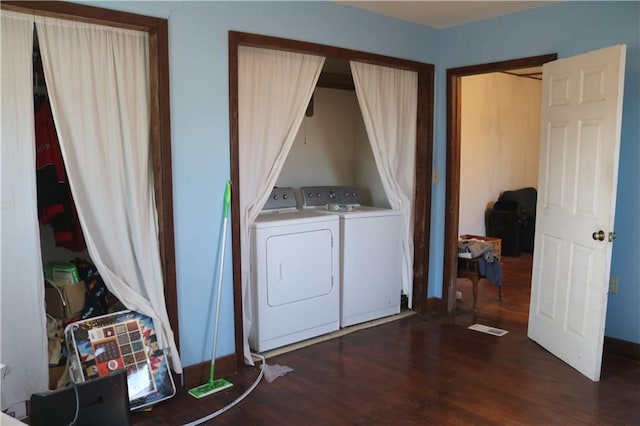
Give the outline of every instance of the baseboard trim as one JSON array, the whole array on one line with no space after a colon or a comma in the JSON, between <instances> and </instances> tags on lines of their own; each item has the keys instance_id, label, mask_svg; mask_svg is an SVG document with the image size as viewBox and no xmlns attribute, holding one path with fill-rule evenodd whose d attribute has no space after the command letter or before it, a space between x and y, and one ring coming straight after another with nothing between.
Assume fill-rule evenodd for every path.
<instances>
[{"instance_id":1,"label":"baseboard trim","mask_svg":"<svg viewBox=\"0 0 640 426\"><path fill-rule=\"evenodd\" d=\"M626 341L605 336L604 340L604 344L603 351L607 354L619 356L640 362L640 344Z\"/></svg>"},{"instance_id":2,"label":"baseboard trim","mask_svg":"<svg viewBox=\"0 0 640 426\"><path fill-rule=\"evenodd\" d=\"M443 302L442 298L433 297L429 297L423 309L422 314L434 315L447 314L446 306Z\"/></svg>"}]
</instances>

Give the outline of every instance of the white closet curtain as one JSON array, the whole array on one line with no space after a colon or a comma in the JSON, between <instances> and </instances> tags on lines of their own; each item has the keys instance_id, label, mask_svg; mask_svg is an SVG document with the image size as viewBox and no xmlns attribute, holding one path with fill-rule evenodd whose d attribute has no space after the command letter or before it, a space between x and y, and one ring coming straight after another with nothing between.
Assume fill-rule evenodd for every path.
<instances>
[{"instance_id":1,"label":"white closet curtain","mask_svg":"<svg viewBox=\"0 0 640 426\"><path fill-rule=\"evenodd\" d=\"M413 254L413 204L415 189L415 164L417 113L417 72L351 61L351 68L357 97L382 183L387 197L392 208L403 212L403 266L402 285L403 293L408 296L410 308L412 304Z\"/></svg>"},{"instance_id":2,"label":"white closet curtain","mask_svg":"<svg viewBox=\"0 0 640 426\"><path fill-rule=\"evenodd\" d=\"M252 364L248 342L248 337L251 327L251 293L249 284L250 270L250 227L264 205L278 177L298 130L318 79L324 62L324 57L241 46L238 49L238 111L239 133L239 166L241 171L239 187L242 273L244 350L245 362Z\"/></svg>"},{"instance_id":3,"label":"white closet curtain","mask_svg":"<svg viewBox=\"0 0 640 426\"><path fill-rule=\"evenodd\" d=\"M36 16L36 23L49 97L69 181L90 256L110 291L129 308L153 318L160 347L167 349L175 372L182 373L181 364L166 310L159 248L150 147L150 113L148 35L142 32Z\"/></svg>"},{"instance_id":4,"label":"white closet curtain","mask_svg":"<svg viewBox=\"0 0 640 426\"><path fill-rule=\"evenodd\" d=\"M0 154L1 199L1 225L2 245L0 252L1 349L0 361L7 366L7 371L1 381L2 411L11 408L19 413L18 403L22 404L23 413L25 409L24 402L35 392L48 389L47 370L47 340L45 323L43 275L37 214L37 194L36 190L34 113L32 73L33 65L33 17L1 10L0 41L1 86L2 90L0 122L1 135Z\"/></svg>"}]
</instances>

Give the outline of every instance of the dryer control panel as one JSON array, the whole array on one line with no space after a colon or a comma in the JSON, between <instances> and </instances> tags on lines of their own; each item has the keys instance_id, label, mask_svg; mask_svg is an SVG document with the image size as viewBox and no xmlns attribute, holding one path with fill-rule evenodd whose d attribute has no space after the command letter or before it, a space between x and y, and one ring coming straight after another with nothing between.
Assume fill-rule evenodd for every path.
<instances>
[{"instance_id":1,"label":"dryer control panel","mask_svg":"<svg viewBox=\"0 0 640 426\"><path fill-rule=\"evenodd\" d=\"M297 204L294 189L291 187L274 187L264 207L263 206L263 211L268 210L275 210L295 208L297 207Z\"/></svg>"}]
</instances>

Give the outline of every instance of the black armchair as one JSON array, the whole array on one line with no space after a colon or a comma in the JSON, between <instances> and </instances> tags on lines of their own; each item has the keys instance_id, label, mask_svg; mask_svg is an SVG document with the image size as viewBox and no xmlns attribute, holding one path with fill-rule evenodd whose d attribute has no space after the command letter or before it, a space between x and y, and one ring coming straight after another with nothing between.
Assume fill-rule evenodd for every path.
<instances>
[{"instance_id":1,"label":"black armchair","mask_svg":"<svg viewBox=\"0 0 640 426\"><path fill-rule=\"evenodd\" d=\"M533 187L503 192L487 215L487 236L502 238L503 256L519 256L521 251L532 252L534 244L537 192Z\"/></svg>"}]
</instances>

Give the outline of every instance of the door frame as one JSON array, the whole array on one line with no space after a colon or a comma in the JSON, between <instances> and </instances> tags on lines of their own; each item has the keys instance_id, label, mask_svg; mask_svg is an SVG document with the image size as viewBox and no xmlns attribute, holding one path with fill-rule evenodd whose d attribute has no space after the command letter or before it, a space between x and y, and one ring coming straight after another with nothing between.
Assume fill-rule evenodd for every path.
<instances>
[{"instance_id":1,"label":"door frame","mask_svg":"<svg viewBox=\"0 0 640 426\"><path fill-rule=\"evenodd\" d=\"M517 69L541 66L546 63L557 59L557 53L537 56L447 69L447 124L446 177L445 222L442 295L440 311L449 313L454 311L456 298L455 293L457 277L457 264L459 224L461 133L461 112L462 94L461 81L462 77Z\"/></svg>"},{"instance_id":2,"label":"door frame","mask_svg":"<svg viewBox=\"0 0 640 426\"><path fill-rule=\"evenodd\" d=\"M230 127L230 162L231 178L237 188L240 178L239 159L238 98L238 46L246 46L316 55L347 60L351 60L414 71L418 73L418 82L415 177L416 181L414 204L414 233L413 237L414 251L413 278L413 310L423 314L428 310L427 301L429 250L431 211L431 178L433 145L434 77L434 65L360 51L301 41L234 31L229 31L229 95ZM243 332L242 284L241 280L242 264L240 245L240 215L238 191L232 191L231 205L234 311L236 362L238 370L244 363Z\"/></svg>"}]
</instances>

